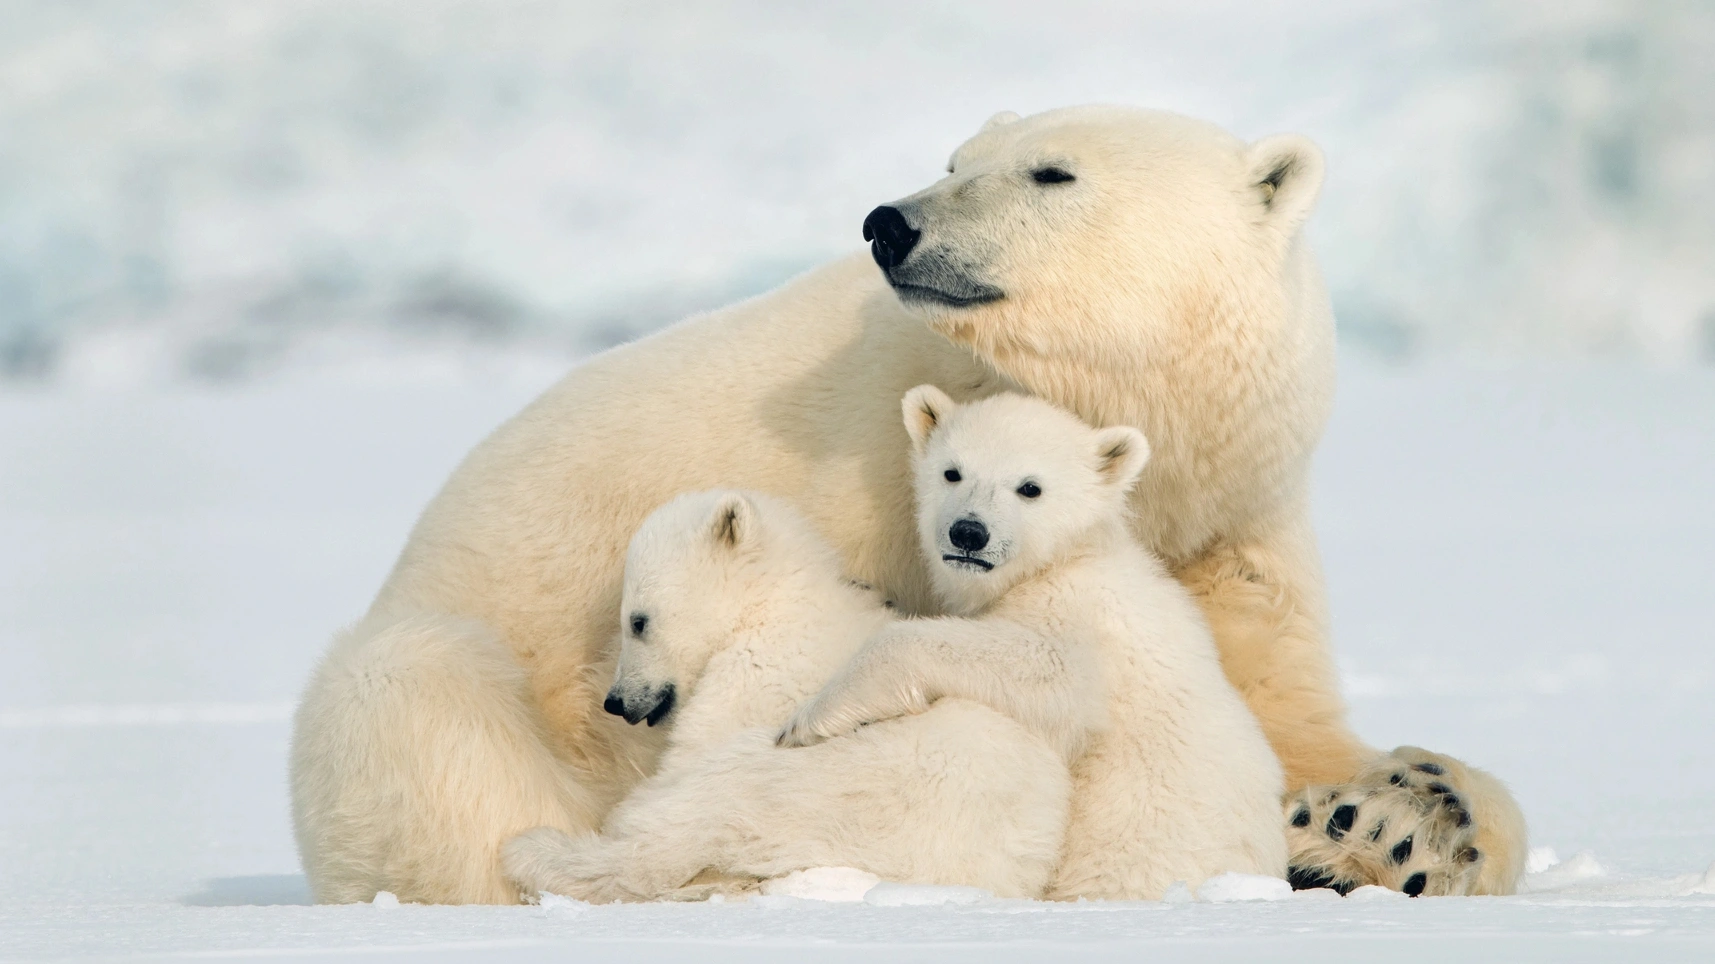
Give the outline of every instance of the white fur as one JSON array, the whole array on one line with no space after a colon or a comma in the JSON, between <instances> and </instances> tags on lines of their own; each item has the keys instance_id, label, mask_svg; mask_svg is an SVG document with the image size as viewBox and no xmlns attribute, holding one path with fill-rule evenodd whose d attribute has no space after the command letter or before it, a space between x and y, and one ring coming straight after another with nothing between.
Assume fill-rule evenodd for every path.
<instances>
[{"instance_id":1,"label":"white fur","mask_svg":"<svg viewBox=\"0 0 1715 964\"><path fill-rule=\"evenodd\" d=\"M698 895L722 881L755 881L818 866L848 866L901 883L973 885L1009 897L1041 896L1061 851L1071 785L1065 760L1017 723L977 703L949 699L921 715L886 721L841 740L806 749L782 749L773 742L779 723L892 618L879 596L844 579L836 556L794 510L758 493L708 492L682 496L650 515L631 542L626 567L621 652L613 693L631 719L656 719L672 727L660 769L612 810L599 837L542 829L521 836L504 847L503 866L527 893L548 892L599 902ZM650 718L668 692L675 693L670 713Z\"/></svg>"},{"instance_id":2,"label":"white fur","mask_svg":"<svg viewBox=\"0 0 1715 964\"><path fill-rule=\"evenodd\" d=\"M1184 589L1125 531L1125 497L1149 456L1142 434L1125 426L1096 430L1045 402L1009 393L961 406L931 386L921 386L905 398L906 424L914 440L919 527L937 588L959 616L901 622L885 630L789 721L783 741L811 744L951 698L985 702L1078 755L1065 855L1049 894L1057 898L1158 899L1175 880L1195 884L1222 873L1285 875L1287 853L1280 811L1281 771L1256 720L1224 677L1205 621ZM1089 690L1067 687L1088 671L1065 671L1066 658L1093 652L1106 695L1101 705L1089 705ZM959 521L983 523L991 541L975 552L960 551L948 532Z\"/></svg>"},{"instance_id":3,"label":"white fur","mask_svg":"<svg viewBox=\"0 0 1715 964\"><path fill-rule=\"evenodd\" d=\"M654 766L662 735L603 714L627 538L650 511L678 493L724 485L785 497L836 547L847 569L917 615L938 612L907 512L912 482L897 401L909 387L931 381L962 401L1020 387L1099 425L1137 425L1154 450L1132 494L1129 522L1137 541L1161 556L1208 614L1227 671L1268 733L1293 787L1348 781L1376 756L1347 727L1326 633L1321 575L1306 508L1309 458L1333 398L1333 324L1319 275L1299 227L1320 190L1320 155L1303 139L1247 144L1207 124L1161 112L1085 106L987 126L957 150L951 174L899 204L923 236L913 257L1003 291L1002 299L965 307L901 298L867 255L844 257L761 297L686 322L588 361L476 448L426 510L367 616L342 638L310 685L293 739L294 818L301 856L317 900L362 900L381 889L441 902L514 900L494 858L501 840L539 822L588 829ZM1488 891L1505 892L1523 865L1522 835L1508 831L1483 843ZM1493 814L1518 810L1500 789L1465 791L1479 826L1509 826ZM1038 185L1029 172L1046 162L1064 166L1076 181Z\"/></svg>"}]
</instances>

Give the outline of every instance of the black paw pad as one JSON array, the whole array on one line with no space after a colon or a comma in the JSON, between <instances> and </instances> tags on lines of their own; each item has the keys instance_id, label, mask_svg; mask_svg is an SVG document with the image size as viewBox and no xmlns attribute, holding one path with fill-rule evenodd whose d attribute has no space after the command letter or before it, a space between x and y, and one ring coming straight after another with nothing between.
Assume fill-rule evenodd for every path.
<instances>
[{"instance_id":1,"label":"black paw pad","mask_svg":"<svg viewBox=\"0 0 1715 964\"><path fill-rule=\"evenodd\" d=\"M1311 817L1308 809L1301 808L1291 817L1291 825L1295 827L1306 827L1310 822Z\"/></svg>"},{"instance_id":2,"label":"black paw pad","mask_svg":"<svg viewBox=\"0 0 1715 964\"><path fill-rule=\"evenodd\" d=\"M1333 876L1323 869L1312 867L1295 867L1289 867L1288 881L1293 890L1304 890L1324 888L1331 886L1334 882Z\"/></svg>"},{"instance_id":3,"label":"black paw pad","mask_svg":"<svg viewBox=\"0 0 1715 964\"><path fill-rule=\"evenodd\" d=\"M1391 861L1396 865L1402 864L1410 858L1413 850L1413 836L1407 836L1390 851Z\"/></svg>"},{"instance_id":4,"label":"black paw pad","mask_svg":"<svg viewBox=\"0 0 1715 964\"><path fill-rule=\"evenodd\" d=\"M1420 763L1418 764L1413 764L1413 769L1435 776L1439 776L1444 775L1445 771L1440 765L1432 763Z\"/></svg>"},{"instance_id":5,"label":"black paw pad","mask_svg":"<svg viewBox=\"0 0 1715 964\"><path fill-rule=\"evenodd\" d=\"M1344 804L1334 810L1326 826L1326 832L1329 837L1335 839L1340 839L1350 830L1354 823L1357 811L1357 806L1350 804Z\"/></svg>"},{"instance_id":6,"label":"black paw pad","mask_svg":"<svg viewBox=\"0 0 1715 964\"><path fill-rule=\"evenodd\" d=\"M1288 881L1293 890L1304 890L1325 888L1333 890L1343 896L1347 895L1357 886L1354 882L1336 879L1332 874L1320 867L1289 867Z\"/></svg>"},{"instance_id":7,"label":"black paw pad","mask_svg":"<svg viewBox=\"0 0 1715 964\"><path fill-rule=\"evenodd\" d=\"M1404 893L1412 897L1420 896L1426 887L1427 879L1425 873L1420 872L1410 876L1404 883L1401 888Z\"/></svg>"}]
</instances>

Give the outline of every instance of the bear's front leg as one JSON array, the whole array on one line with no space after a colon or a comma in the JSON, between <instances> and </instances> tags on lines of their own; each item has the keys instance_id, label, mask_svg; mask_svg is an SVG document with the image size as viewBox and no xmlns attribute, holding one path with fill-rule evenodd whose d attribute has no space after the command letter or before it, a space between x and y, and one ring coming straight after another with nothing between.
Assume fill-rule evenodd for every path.
<instances>
[{"instance_id":1,"label":"bear's front leg","mask_svg":"<svg viewBox=\"0 0 1715 964\"><path fill-rule=\"evenodd\" d=\"M1512 894L1522 873L1527 842L1523 817L1508 792L1493 776L1450 757L1404 745L1366 765L1351 782L1328 786L1311 786L1289 796L1286 803L1291 882L1295 889L1328 887L1344 893L1366 884L1378 884L1413 895Z\"/></svg>"},{"instance_id":2,"label":"bear's front leg","mask_svg":"<svg viewBox=\"0 0 1715 964\"><path fill-rule=\"evenodd\" d=\"M931 701L912 665L914 648L901 644L897 628L878 633L817 693L793 712L777 737L776 744L787 748L809 746L849 733L866 724L926 711Z\"/></svg>"},{"instance_id":3,"label":"bear's front leg","mask_svg":"<svg viewBox=\"0 0 1715 964\"><path fill-rule=\"evenodd\" d=\"M1348 727L1327 636L1320 568L1305 510L1300 506L1287 509L1247 538L1220 543L1175 568L1177 577L1191 591L1208 617L1226 674L1259 720L1286 773L1289 846L1298 884L1349 887L1374 883L1409 892L1499 894L1515 893L1525 865L1526 837L1523 815L1504 786L1492 776L1447 757L1407 746L1385 755L1366 747ZM1405 838L1410 837L1410 860L1394 859Z\"/></svg>"}]
</instances>

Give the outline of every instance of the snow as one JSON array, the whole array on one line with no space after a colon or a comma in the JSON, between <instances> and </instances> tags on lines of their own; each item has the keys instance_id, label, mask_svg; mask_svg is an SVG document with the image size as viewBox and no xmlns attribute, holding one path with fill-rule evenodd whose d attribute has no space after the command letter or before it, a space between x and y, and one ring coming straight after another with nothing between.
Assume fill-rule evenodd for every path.
<instances>
[{"instance_id":1,"label":"snow","mask_svg":"<svg viewBox=\"0 0 1715 964\"><path fill-rule=\"evenodd\" d=\"M761 889L763 895L838 902L851 902L864 901L868 893L880 883L880 878L869 872L847 867L822 867L806 869L764 882Z\"/></svg>"},{"instance_id":2,"label":"snow","mask_svg":"<svg viewBox=\"0 0 1715 964\"><path fill-rule=\"evenodd\" d=\"M0 960L202 958L497 960L1026 960L1068 951L1093 960L1210 961L1373 956L1394 960L1715 960L1715 643L1708 612L1715 577L1715 372L1602 366L1386 367L1347 358L1335 417L1318 461L1315 509L1330 585L1335 637L1358 731L1380 746L1408 742L1454 753L1507 779L1526 810L1535 847L1529 893L1510 898L1405 898L1308 892L1277 900L1212 901L1213 880L1179 902L1050 905L890 887L823 871L803 876L797 893L747 901L596 908L561 899L515 908L311 907L291 839L286 796L287 710L329 635L367 605L418 511L469 446L548 383L555 361L495 356L474 376L439 366L304 372L223 388L178 384L109 389L71 386L0 390L0 767Z\"/></svg>"},{"instance_id":3,"label":"snow","mask_svg":"<svg viewBox=\"0 0 1715 964\"><path fill-rule=\"evenodd\" d=\"M994 900L993 894L980 888L961 886L908 885L882 881L868 890L863 899L866 904L879 907L921 907L954 905L964 906L988 903Z\"/></svg>"},{"instance_id":4,"label":"snow","mask_svg":"<svg viewBox=\"0 0 1715 964\"><path fill-rule=\"evenodd\" d=\"M1269 901L1286 899L1294 895L1291 887L1282 879L1263 876L1235 873L1225 873L1204 881L1196 889L1197 900L1215 903L1242 901Z\"/></svg>"}]
</instances>

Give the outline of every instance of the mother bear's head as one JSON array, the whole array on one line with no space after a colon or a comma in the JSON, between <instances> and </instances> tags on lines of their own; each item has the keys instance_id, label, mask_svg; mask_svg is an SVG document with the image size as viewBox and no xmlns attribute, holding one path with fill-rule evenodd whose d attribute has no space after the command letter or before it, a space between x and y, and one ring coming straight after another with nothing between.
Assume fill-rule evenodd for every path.
<instances>
[{"instance_id":1,"label":"mother bear's head","mask_svg":"<svg viewBox=\"0 0 1715 964\"><path fill-rule=\"evenodd\" d=\"M1318 270L1300 236L1323 182L1322 153L1302 135L1276 135L1248 144L1212 125L1166 112L1086 105L1033 115L998 114L953 153L946 176L915 194L874 209L863 224L872 255L903 304L952 341L969 347L1023 387L1068 407L1097 424L1132 423L1162 442L1143 491L1249 482L1298 479L1331 404L1333 320ZM1260 495L1254 489L1231 497L1248 501Z\"/></svg>"}]
</instances>

